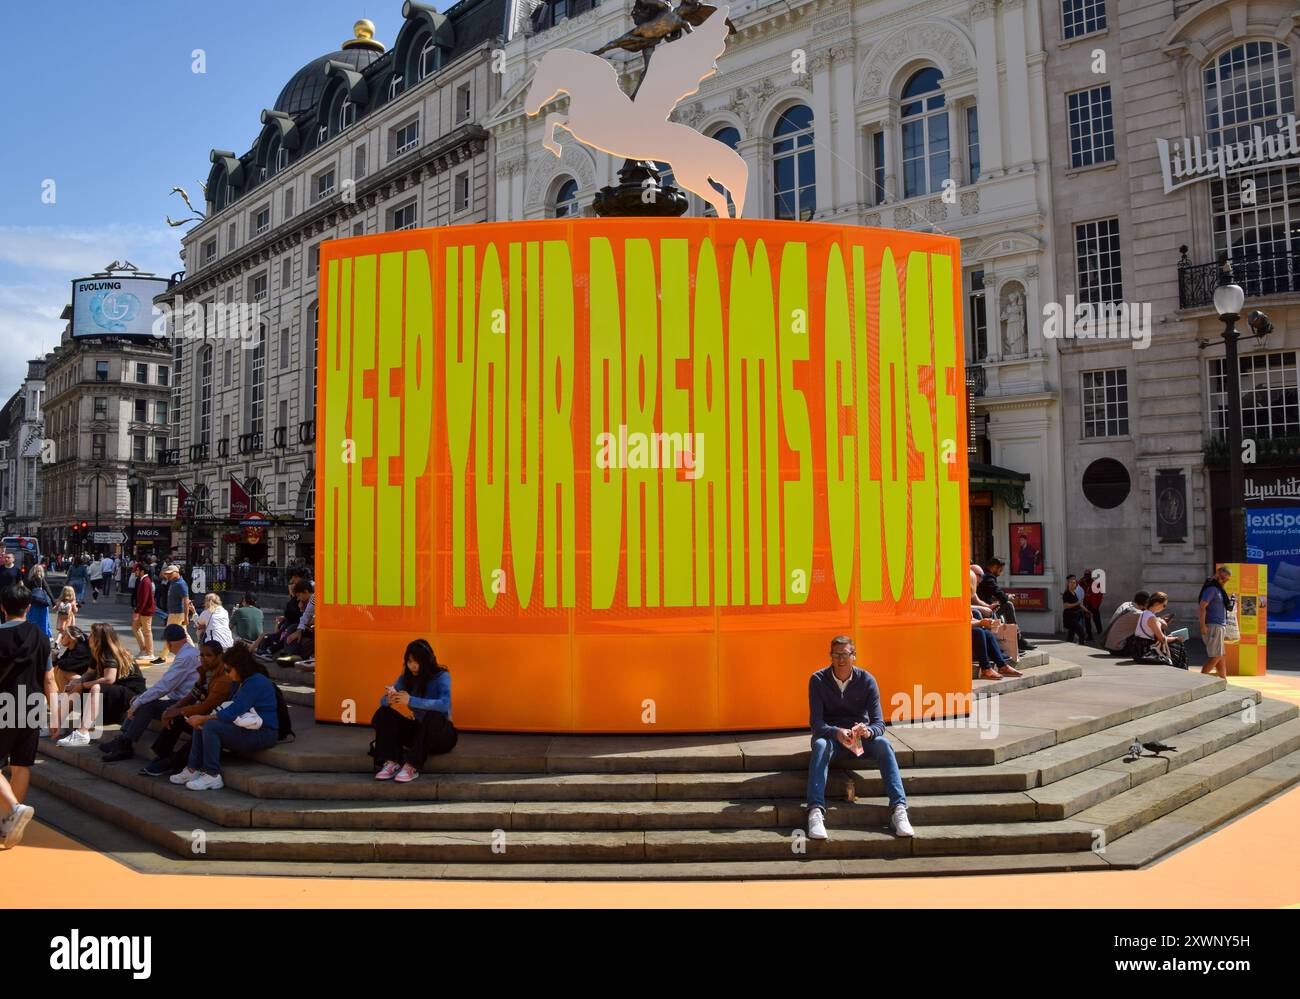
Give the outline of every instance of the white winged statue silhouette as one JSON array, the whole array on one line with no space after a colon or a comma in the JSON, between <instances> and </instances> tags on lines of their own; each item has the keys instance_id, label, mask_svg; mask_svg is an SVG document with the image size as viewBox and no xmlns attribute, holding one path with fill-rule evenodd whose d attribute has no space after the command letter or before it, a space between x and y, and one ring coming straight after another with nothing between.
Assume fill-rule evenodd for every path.
<instances>
[{"instance_id":1,"label":"white winged statue silhouette","mask_svg":"<svg viewBox=\"0 0 1300 999\"><path fill-rule=\"evenodd\" d=\"M554 135L561 126L581 142L616 157L665 162L671 167L676 183L711 204L720 218L741 217L748 180L748 165L733 149L685 125L667 121L677 104L698 91L700 82L717 72L716 60L725 50L728 6L720 6L699 26L660 46L633 99L619 88L615 66L598 56L573 49L553 49L540 60L526 96L525 112L533 117L562 91L570 96L568 113L551 113L546 116L543 146L558 157L562 150ZM734 217L725 196L710 181L724 188L734 204Z\"/></svg>"}]
</instances>

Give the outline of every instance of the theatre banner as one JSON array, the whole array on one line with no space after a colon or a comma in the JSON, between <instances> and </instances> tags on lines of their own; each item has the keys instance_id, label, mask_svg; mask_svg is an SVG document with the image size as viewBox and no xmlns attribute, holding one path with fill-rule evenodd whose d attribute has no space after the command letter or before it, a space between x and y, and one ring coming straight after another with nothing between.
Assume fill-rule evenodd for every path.
<instances>
[{"instance_id":1,"label":"theatre banner","mask_svg":"<svg viewBox=\"0 0 1300 999\"><path fill-rule=\"evenodd\" d=\"M827 224L697 219L568 219L415 230L326 242L321 249L317 464L317 718L367 722L411 639L426 636L453 675L453 718L463 728L527 731L687 731L806 727L808 675L827 663L830 638L847 633L881 684L886 716L913 717L915 696L970 692L966 424L958 243L949 237Z\"/></svg>"}]
</instances>

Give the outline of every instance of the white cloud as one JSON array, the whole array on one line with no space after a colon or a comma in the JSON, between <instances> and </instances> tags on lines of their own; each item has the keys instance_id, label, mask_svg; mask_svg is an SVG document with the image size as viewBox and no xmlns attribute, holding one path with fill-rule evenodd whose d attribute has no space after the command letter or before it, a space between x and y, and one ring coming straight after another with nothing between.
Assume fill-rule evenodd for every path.
<instances>
[{"instance_id":1,"label":"white cloud","mask_svg":"<svg viewBox=\"0 0 1300 999\"><path fill-rule=\"evenodd\" d=\"M180 233L165 226L109 225L84 228L44 226L0 226L0 261L27 271L54 271L63 274L68 280L96 272L111 262L129 260L146 270L153 269L163 275L181 269L179 257Z\"/></svg>"}]
</instances>

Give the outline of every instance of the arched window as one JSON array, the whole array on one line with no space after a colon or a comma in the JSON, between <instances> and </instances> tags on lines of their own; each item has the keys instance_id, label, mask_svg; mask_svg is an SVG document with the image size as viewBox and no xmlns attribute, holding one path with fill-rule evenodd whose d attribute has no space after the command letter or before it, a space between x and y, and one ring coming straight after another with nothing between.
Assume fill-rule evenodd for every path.
<instances>
[{"instance_id":1,"label":"arched window","mask_svg":"<svg viewBox=\"0 0 1300 999\"><path fill-rule=\"evenodd\" d=\"M433 39L429 37L425 41L419 52L417 68L417 82L426 78L439 69L439 50Z\"/></svg>"},{"instance_id":2,"label":"arched window","mask_svg":"<svg viewBox=\"0 0 1300 999\"><path fill-rule=\"evenodd\" d=\"M208 345L201 350L199 362L199 381L198 404L196 416L196 442L201 445L207 445L211 443L213 390L213 374L214 354L212 345Z\"/></svg>"},{"instance_id":3,"label":"arched window","mask_svg":"<svg viewBox=\"0 0 1300 999\"><path fill-rule=\"evenodd\" d=\"M289 158L289 150L277 142L273 164L274 172L278 173L288 166Z\"/></svg>"},{"instance_id":4,"label":"arched window","mask_svg":"<svg viewBox=\"0 0 1300 999\"><path fill-rule=\"evenodd\" d=\"M556 218L570 217L579 215L579 206L577 198L577 185L574 179L568 178L558 188L555 196L553 213Z\"/></svg>"},{"instance_id":5,"label":"arched window","mask_svg":"<svg viewBox=\"0 0 1300 999\"><path fill-rule=\"evenodd\" d=\"M811 109L804 105L796 105L787 109L777 121L773 139L773 152L775 215L777 219L810 220L816 211L815 156L813 145L813 117Z\"/></svg>"},{"instance_id":6,"label":"arched window","mask_svg":"<svg viewBox=\"0 0 1300 999\"><path fill-rule=\"evenodd\" d=\"M388 88L388 100L390 101L396 98L402 92L404 83L404 77L400 74L394 74L390 80Z\"/></svg>"},{"instance_id":7,"label":"arched window","mask_svg":"<svg viewBox=\"0 0 1300 999\"><path fill-rule=\"evenodd\" d=\"M941 191L945 180L950 177L950 147L949 124L945 97L940 87L943 77L938 69L929 67L914 74L904 87L901 106L902 136L902 162L904 181L904 197L908 198Z\"/></svg>"},{"instance_id":8,"label":"arched window","mask_svg":"<svg viewBox=\"0 0 1300 999\"><path fill-rule=\"evenodd\" d=\"M264 484L257 476L247 480L246 487L251 512L265 513L268 508L268 498Z\"/></svg>"},{"instance_id":9,"label":"arched window","mask_svg":"<svg viewBox=\"0 0 1300 999\"><path fill-rule=\"evenodd\" d=\"M210 517L213 512L211 495L207 486L201 483L196 485L191 495L194 517L199 518Z\"/></svg>"},{"instance_id":10,"label":"arched window","mask_svg":"<svg viewBox=\"0 0 1300 999\"><path fill-rule=\"evenodd\" d=\"M345 130L355 123L357 118L357 112L355 104L346 96L341 103L339 108L338 121L338 132Z\"/></svg>"},{"instance_id":11,"label":"arched window","mask_svg":"<svg viewBox=\"0 0 1300 999\"><path fill-rule=\"evenodd\" d=\"M726 145L733 150L737 149L740 138L740 131L731 125L719 127L710 133L710 137ZM705 205L703 214L708 217L713 217L717 214L711 205ZM734 217L735 211L734 202L729 192L726 193L728 207ZM711 181L712 186L721 193L725 192L724 188Z\"/></svg>"},{"instance_id":12,"label":"arched window","mask_svg":"<svg viewBox=\"0 0 1300 999\"><path fill-rule=\"evenodd\" d=\"M1247 289L1248 294L1276 294L1300 288L1300 272L1292 273L1300 248L1300 166L1291 165L1234 173L1225 180L1213 179L1210 186L1215 254L1259 262L1237 278L1244 283L1258 276L1258 283ZM1206 64L1203 70L1204 100L1208 146L1216 148L1254 142L1254 129L1261 129L1267 142L1285 143L1285 131L1278 132L1275 121L1296 111L1290 48L1274 41L1251 41L1234 46Z\"/></svg>"},{"instance_id":13,"label":"arched window","mask_svg":"<svg viewBox=\"0 0 1300 999\"><path fill-rule=\"evenodd\" d=\"M310 473L304 479L299 495L299 516L305 521L313 521L315 513L315 475Z\"/></svg>"}]
</instances>

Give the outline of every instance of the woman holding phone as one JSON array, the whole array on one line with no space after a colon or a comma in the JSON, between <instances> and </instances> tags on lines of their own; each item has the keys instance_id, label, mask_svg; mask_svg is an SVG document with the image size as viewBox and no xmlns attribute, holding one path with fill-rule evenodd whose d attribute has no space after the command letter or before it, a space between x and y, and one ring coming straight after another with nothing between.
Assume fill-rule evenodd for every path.
<instances>
[{"instance_id":1,"label":"woman holding phone","mask_svg":"<svg viewBox=\"0 0 1300 999\"><path fill-rule=\"evenodd\" d=\"M372 720L375 736L371 751L378 769L374 779L406 783L418 778L420 769L429 755L451 752L458 740L458 734L451 720L451 684L449 671L439 664L430 643L424 639L417 639L408 645L404 658L404 669L394 683L388 687Z\"/></svg>"}]
</instances>

